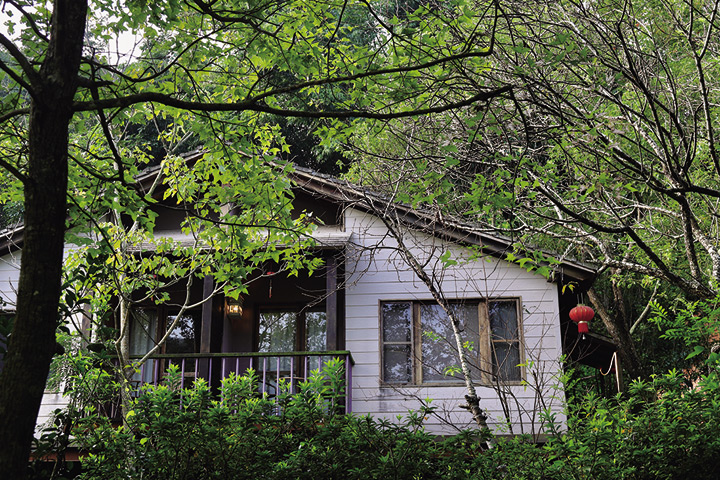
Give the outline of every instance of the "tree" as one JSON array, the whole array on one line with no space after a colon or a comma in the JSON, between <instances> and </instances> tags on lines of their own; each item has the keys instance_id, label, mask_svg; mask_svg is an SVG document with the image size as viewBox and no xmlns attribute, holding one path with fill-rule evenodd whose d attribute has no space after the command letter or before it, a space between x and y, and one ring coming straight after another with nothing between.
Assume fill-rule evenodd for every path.
<instances>
[{"instance_id":1,"label":"tree","mask_svg":"<svg viewBox=\"0 0 720 480\"><path fill-rule=\"evenodd\" d=\"M268 0L252 3L190 1L146 2L137 0L121 5L106 1L56 0L47 7L13 0L4 3L14 16L9 29L18 36L0 35L0 44L11 58L0 63L10 94L5 97L0 114L3 145L14 153L0 160L5 175L22 186L24 206L23 254L15 320L0 381L0 470L10 477L21 478L28 455L35 421L51 357L56 350L55 333L61 284L64 235L67 224L68 196L92 195L99 190L68 190L68 180L80 171L102 183L107 192L117 185L130 186L137 166L132 158L124 158L113 148L118 129L130 122L141 122L156 115L169 115L199 137L216 156L227 155L228 160L242 164L237 147L265 134L256 128L258 114L346 120L362 118L388 119L446 110L490 99L505 89L478 89L457 100L445 101L442 88L448 66L479 65L493 52L494 4L445 3L439 8L420 8L403 19L380 16L372 3L360 2L311 3ZM112 158L94 158L114 167L110 176L90 168L85 160L94 156L69 144L69 133L80 133L96 120L103 130ZM130 63L115 62L99 48L119 32L141 30L144 40L141 55ZM349 8L359 9L372 19L368 32L373 40L363 47L347 43L340 34L347 31L343 16ZM321 110L308 94L322 88L338 101L332 111ZM347 124L334 123L323 134L346 128ZM70 226L87 220L70 217Z\"/></svg>"},{"instance_id":2,"label":"tree","mask_svg":"<svg viewBox=\"0 0 720 480\"><path fill-rule=\"evenodd\" d=\"M590 290L590 298L621 351L623 363L632 377L642 374L642 365L630 331L647 317L647 301L664 295L671 300L680 293L690 298L710 298L716 294L720 271L716 224L719 168L716 124L718 36L718 2L630 1L590 3L572 1L529 5L510 1L501 5L502 19L496 34L496 51L486 71L459 73L469 83L487 86L512 85L512 89L494 102L492 109L477 111L471 107L441 117L431 128L444 134L436 142L410 118L394 122L396 142L408 152L432 151L431 156L401 154L419 168L417 191L426 191L433 177L450 186L435 194L454 199L449 213L462 215L488 231L507 235L527 250L544 249L596 264L607 275L606 292ZM401 148L375 147L382 157L397 157ZM631 284L648 286L638 298L627 298ZM386 126L383 139L393 137ZM657 280L664 286L657 292Z\"/></svg>"},{"instance_id":3,"label":"tree","mask_svg":"<svg viewBox=\"0 0 720 480\"><path fill-rule=\"evenodd\" d=\"M514 151L486 135L482 143L493 144L501 165L512 171L513 201L509 206L512 232L533 231L563 242L575 256L595 262L612 275L611 311L605 313L602 298L591 291L591 298L620 348L632 377L642 372L629 332L634 322L624 307L622 282L644 277L661 279L691 298L714 297L718 276L717 231L714 220L718 162L713 70L719 52L716 33L718 3L696 3L624 1L593 5L573 1L550 6L540 15L516 22L512 41L502 45L496 80L512 73L517 79L512 104L508 104L508 113L517 119L518 130L502 132L517 143Z\"/></svg>"}]
</instances>

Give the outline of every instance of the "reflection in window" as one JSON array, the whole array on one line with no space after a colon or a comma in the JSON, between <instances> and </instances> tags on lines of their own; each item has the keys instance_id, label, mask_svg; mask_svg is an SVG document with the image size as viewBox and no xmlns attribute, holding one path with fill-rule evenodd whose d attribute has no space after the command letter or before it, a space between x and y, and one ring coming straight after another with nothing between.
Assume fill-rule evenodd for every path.
<instances>
[{"instance_id":1,"label":"reflection in window","mask_svg":"<svg viewBox=\"0 0 720 480\"><path fill-rule=\"evenodd\" d=\"M132 311L132 323L130 327L130 355L142 355L150 351L155 345L158 326L157 321L157 311L154 309L139 308ZM133 375L133 381L149 383L153 381L153 376L156 366L155 364L156 360L151 359L147 361L142 369L142 373L139 372Z\"/></svg>"},{"instance_id":2,"label":"reflection in window","mask_svg":"<svg viewBox=\"0 0 720 480\"><path fill-rule=\"evenodd\" d=\"M260 316L258 346L258 350L262 352L290 352L295 351L297 314L294 312L262 312Z\"/></svg>"},{"instance_id":3,"label":"reflection in window","mask_svg":"<svg viewBox=\"0 0 720 480\"><path fill-rule=\"evenodd\" d=\"M200 353L201 319L200 314L186 313L183 316L171 315L166 318L166 328L169 328L177 319L177 324L168 337L165 344L165 353L171 354L192 353ZM176 363L186 376L193 376L196 369L196 359L185 359L184 366L182 360L172 359L168 362L171 365Z\"/></svg>"},{"instance_id":4,"label":"reflection in window","mask_svg":"<svg viewBox=\"0 0 720 480\"><path fill-rule=\"evenodd\" d=\"M510 381L521 381L520 358L520 346L517 313L517 301L494 301L488 303L488 313L491 329L492 361L493 375L501 380Z\"/></svg>"},{"instance_id":5,"label":"reflection in window","mask_svg":"<svg viewBox=\"0 0 720 480\"><path fill-rule=\"evenodd\" d=\"M462 380L462 374L456 371L459 363L455 339L451 323L445 311L438 304L420 305L420 323L423 334L422 347L422 382L437 382ZM473 361L477 356L477 349L479 341L478 303L472 304L455 304L451 305L455 315L459 322L463 341L468 347L468 355L473 367L478 370L474 376L479 379L478 361ZM451 368L455 369L453 373L449 373Z\"/></svg>"},{"instance_id":6,"label":"reflection in window","mask_svg":"<svg viewBox=\"0 0 720 480\"><path fill-rule=\"evenodd\" d=\"M412 379L411 341L412 337L412 303L382 303L383 333L383 377L387 383L410 383Z\"/></svg>"},{"instance_id":7,"label":"reflection in window","mask_svg":"<svg viewBox=\"0 0 720 480\"><path fill-rule=\"evenodd\" d=\"M264 352L326 351L327 347L327 319L325 311L261 311L258 330L258 351ZM280 370L289 370L291 363L290 357L280 357ZM310 369L320 368L320 359L316 357L308 357L308 365Z\"/></svg>"},{"instance_id":8,"label":"reflection in window","mask_svg":"<svg viewBox=\"0 0 720 480\"><path fill-rule=\"evenodd\" d=\"M383 302L381 306L382 334L382 378L385 383L437 383L462 381L462 375L459 371L459 359L451 323L445 311L437 304L414 302ZM474 379L490 381L490 375L502 381L516 382L521 380L519 320L516 300L493 300L485 302L479 301L452 302L451 307L460 324L461 335Z\"/></svg>"},{"instance_id":9,"label":"reflection in window","mask_svg":"<svg viewBox=\"0 0 720 480\"><path fill-rule=\"evenodd\" d=\"M179 318L175 315L167 316L167 324L168 328L177 320L177 324L166 340L165 353L198 353L200 350L200 334L201 322L192 315L186 314Z\"/></svg>"}]
</instances>

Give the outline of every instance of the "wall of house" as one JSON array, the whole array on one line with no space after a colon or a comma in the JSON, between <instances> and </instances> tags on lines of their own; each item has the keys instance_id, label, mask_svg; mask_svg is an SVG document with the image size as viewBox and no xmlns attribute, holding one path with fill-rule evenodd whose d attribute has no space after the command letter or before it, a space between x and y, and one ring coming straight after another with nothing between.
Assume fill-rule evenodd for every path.
<instances>
[{"instance_id":1,"label":"wall of house","mask_svg":"<svg viewBox=\"0 0 720 480\"><path fill-rule=\"evenodd\" d=\"M21 253L20 250L0 256L0 297L2 300L0 307L0 312L14 312L16 307L16 295L19 278ZM51 420L54 410L65 407L69 401L63 395L60 388L48 389L44 392L43 399L36 424L37 428ZM65 254L69 252L71 247L67 246ZM81 319L76 319L78 326ZM70 328L74 328L71 323Z\"/></svg>"},{"instance_id":2,"label":"wall of house","mask_svg":"<svg viewBox=\"0 0 720 480\"><path fill-rule=\"evenodd\" d=\"M544 406L552 408L562 421L559 401L553 397L563 395L556 388L561 350L557 288L542 276L528 272L516 265L490 257L462 262L470 254L467 250L417 232L405 232L404 241L421 261L428 261L426 271L442 276L442 289L447 299L474 299L500 297L519 298L521 302L524 358L535 362L525 369L525 378L530 386L516 385L502 387L503 395L489 385L478 385L477 391L481 399L481 407L488 413L490 426L500 433L507 433L502 420L510 415L513 425L513 433L538 433L541 423L538 415ZM354 356L353 381L353 412L392 419L420 406L420 400L429 398L439 414L455 426L473 426L470 414L458 406L464 402L465 389L462 385L450 386L384 386L381 381L380 302L403 300L433 300L430 292L398 255L396 242L388 236L388 231L378 219L357 210L349 209L346 213L346 230L352 233L346 267L346 347ZM426 422L431 431L442 434L453 433L454 429L439 418L431 417ZM461 260L455 267L443 268L437 258L449 249L453 257ZM505 409L500 396L505 396Z\"/></svg>"},{"instance_id":3,"label":"wall of house","mask_svg":"<svg viewBox=\"0 0 720 480\"><path fill-rule=\"evenodd\" d=\"M0 311L14 311L15 307L16 293L19 276L21 252L19 250L0 257L0 298L2 302L0 305Z\"/></svg>"}]
</instances>

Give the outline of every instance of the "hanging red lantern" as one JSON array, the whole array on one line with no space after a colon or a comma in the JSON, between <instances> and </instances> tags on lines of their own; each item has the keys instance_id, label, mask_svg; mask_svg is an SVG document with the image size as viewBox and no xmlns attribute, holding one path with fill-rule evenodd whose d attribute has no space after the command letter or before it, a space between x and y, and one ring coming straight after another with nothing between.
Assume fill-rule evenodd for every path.
<instances>
[{"instance_id":1,"label":"hanging red lantern","mask_svg":"<svg viewBox=\"0 0 720 480\"><path fill-rule=\"evenodd\" d=\"M590 307L585 305L578 305L569 312L570 319L577 323L578 327L578 333L583 334L589 332L589 323L593 318L595 314L594 310Z\"/></svg>"}]
</instances>

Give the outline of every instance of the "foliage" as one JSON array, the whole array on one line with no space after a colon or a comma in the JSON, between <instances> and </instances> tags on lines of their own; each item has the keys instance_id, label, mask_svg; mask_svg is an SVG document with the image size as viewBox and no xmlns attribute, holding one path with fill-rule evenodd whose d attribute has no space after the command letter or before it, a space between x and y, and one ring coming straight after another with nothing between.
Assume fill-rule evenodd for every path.
<instances>
[{"instance_id":1,"label":"foliage","mask_svg":"<svg viewBox=\"0 0 720 480\"><path fill-rule=\"evenodd\" d=\"M84 458L83 479L144 478L172 479L195 478L226 478L471 479L511 478L516 479L641 479L676 478L690 474L697 479L716 478L717 459L720 454L720 420L715 413L720 406L720 387L716 368L698 384L690 388L682 374L675 372L632 384L625 396L604 398L591 393L572 401L566 432L554 427L546 444L535 444L520 436L510 439L497 439L492 449L484 451L476 432L467 432L439 441L422 429L423 419L432 409L415 412L396 422L340 414L331 406L340 396L328 384L342 377L342 368L331 364L328 370L317 372L292 396L286 387L276 399L259 394L254 371L242 377L229 377L223 384L219 400L204 381L199 381L191 388L180 390L178 372L170 370L163 385L145 388L134 404L126 426L113 426L107 418L93 415L82 420L74 433L90 454Z\"/></svg>"},{"instance_id":2,"label":"foliage","mask_svg":"<svg viewBox=\"0 0 720 480\"><path fill-rule=\"evenodd\" d=\"M170 369L162 386L144 388L134 401L125 426L115 427L106 417L92 416L85 418L76 429L77 438L90 454L83 459L84 469L83 479L146 478L166 479L219 478L453 478L441 475L457 466L448 460L449 448L438 443L421 429L425 411L410 414L400 426L390 422L339 414L344 390L342 361L334 360L326 364L321 371L314 371L308 381L300 384L298 393L291 394L286 383L277 398L258 393L258 377L252 370L243 376L230 376L223 381L219 398L215 397L205 381L199 380L190 388L179 390L179 371ZM476 439L468 433L465 442L454 441L453 449L462 443L467 455L477 451Z\"/></svg>"},{"instance_id":3,"label":"foliage","mask_svg":"<svg viewBox=\"0 0 720 480\"><path fill-rule=\"evenodd\" d=\"M392 422L342 413L344 369L341 360L330 361L292 394L284 383L277 398L259 393L257 373L250 371L244 376L230 375L216 392L202 379L189 388L181 389L178 368L170 368L161 386L145 386L133 402L126 424L119 427L95 406L113 397L113 376L94 367L98 359L80 355L76 363L81 379L73 384L74 399L83 399L84 407L75 411L74 436L88 454L83 460L83 479L157 478L161 479L212 478L485 479L599 479L716 478L720 452L720 355L711 352L691 376L678 370L630 384L625 393L607 397L570 387L568 391L579 392L568 399L567 422L560 422L555 413L545 412L548 440L543 444L531 443L527 437L495 438L491 449L484 450L477 431L469 431L440 441L423 430L423 420L434 411L430 406ZM707 317L693 317L697 304L678 309L676 318L693 318L705 326ZM683 329L673 335L675 340L692 342L695 333Z\"/></svg>"},{"instance_id":4,"label":"foliage","mask_svg":"<svg viewBox=\"0 0 720 480\"><path fill-rule=\"evenodd\" d=\"M695 478L715 478L720 444L717 433L720 427L715 411L720 403L717 370L695 387L688 385L687 378L676 370L667 374L654 377L651 381L636 381L630 385L626 397L602 398L591 393L584 397L570 417L567 434L548 444L551 451L550 460L563 459L563 469L574 469L585 478L675 478L690 474Z\"/></svg>"},{"instance_id":5,"label":"foliage","mask_svg":"<svg viewBox=\"0 0 720 480\"><path fill-rule=\"evenodd\" d=\"M497 9L493 1L453 0L436 5L407 5L397 9L388 1L236 1L57 0L47 3L20 0L4 3L6 33L0 34L0 184L8 189L0 193L6 222L16 218L13 202L23 202L23 252L14 328L0 380L0 437L7 448L0 451L0 467L11 476L21 476L52 355L61 293L70 307L80 305L101 273L111 272L99 296L123 295L133 287L141 295L170 282L212 275L227 295L238 296L248 273L264 257L287 264L289 274L308 266L298 238L307 231L290 217L285 182L265 161L289 153L274 116L328 120L321 125L308 123L306 128L319 131L328 150L334 136L344 136L359 118L387 119L443 111L493 98L499 91L474 89L461 96L445 97L446 65L475 69L490 54ZM160 200L135 182L145 166L159 161L167 174L166 200L185 214L181 232L195 241L194 249L151 238L155 224L151 213ZM201 146L208 152L193 171L174 161L190 146ZM72 259L64 290L61 286L64 240L85 248ZM130 253L149 239L166 257L134 258ZM129 52L114 47L119 35L133 33L139 39ZM243 215L234 220L216 208L224 202L228 210L237 205ZM210 185L211 206L196 196L197 188ZM104 314L98 299L94 313ZM142 128L155 122L154 133ZM156 282L149 272L158 269Z\"/></svg>"},{"instance_id":6,"label":"foliage","mask_svg":"<svg viewBox=\"0 0 720 480\"><path fill-rule=\"evenodd\" d=\"M351 178L395 192L403 201L433 210L435 217L470 222L478 230L506 236L528 251L554 251L559 259L572 259L594 264L609 277L598 297L598 316L615 328L608 327L632 376L647 374L630 332L652 296L654 281L661 281L657 294L672 299L679 293L691 299L714 297L720 277L720 257L718 249L717 206L720 157L717 142L718 61L720 54L717 2L622 0L606 2L566 1L516 2L502 1L502 15L495 37L495 51L484 69L457 72L456 85L513 86L512 93L495 99L490 109L468 108L429 118L392 120L354 139L356 158L363 159L350 169ZM642 327L647 352L657 345L653 329ZM668 362L657 362L658 372L675 358L671 349Z\"/></svg>"}]
</instances>

